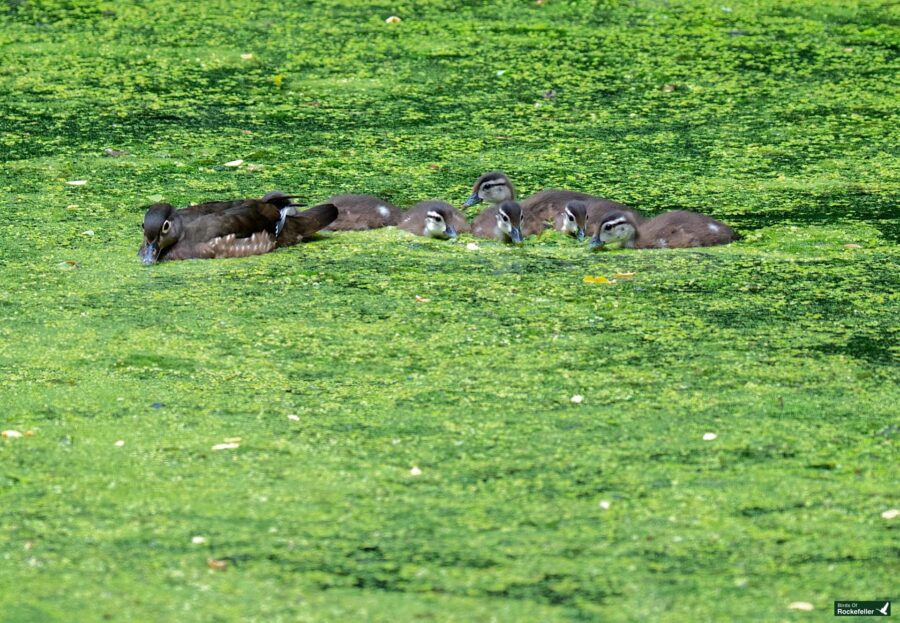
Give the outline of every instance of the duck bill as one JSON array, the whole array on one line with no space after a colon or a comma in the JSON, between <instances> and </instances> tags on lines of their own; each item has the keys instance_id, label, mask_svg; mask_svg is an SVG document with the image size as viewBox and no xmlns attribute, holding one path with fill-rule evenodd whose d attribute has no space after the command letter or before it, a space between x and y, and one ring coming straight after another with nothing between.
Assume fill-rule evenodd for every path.
<instances>
[{"instance_id":1,"label":"duck bill","mask_svg":"<svg viewBox=\"0 0 900 623\"><path fill-rule=\"evenodd\" d=\"M449 238L453 239L457 238L458 234L458 233L454 227L448 225L445 230L445 235Z\"/></svg>"},{"instance_id":2,"label":"duck bill","mask_svg":"<svg viewBox=\"0 0 900 623\"><path fill-rule=\"evenodd\" d=\"M519 227L513 227L510 232L509 236L514 243L519 243L523 242L523 239L521 231Z\"/></svg>"},{"instance_id":3,"label":"duck bill","mask_svg":"<svg viewBox=\"0 0 900 623\"><path fill-rule=\"evenodd\" d=\"M158 243L145 243L140 251L139 256L144 265L150 265L156 263L158 260L160 249Z\"/></svg>"},{"instance_id":4,"label":"duck bill","mask_svg":"<svg viewBox=\"0 0 900 623\"><path fill-rule=\"evenodd\" d=\"M462 207L470 207L483 201L478 195L475 191L465 202Z\"/></svg>"},{"instance_id":5,"label":"duck bill","mask_svg":"<svg viewBox=\"0 0 900 623\"><path fill-rule=\"evenodd\" d=\"M593 237L590 242L590 249L595 250L605 247L605 242L601 240L597 237Z\"/></svg>"},{"instance_id":6,"label":"duck bill","mask_svg":"<svg viewBox=\"0 0 900 623\"><path fill-rule=\"evenodd\" d=\"M577 240L582 241L583 241L585 237L585 233L584 228L579 227L576 234Z\"/></svg>"}]
</instances>

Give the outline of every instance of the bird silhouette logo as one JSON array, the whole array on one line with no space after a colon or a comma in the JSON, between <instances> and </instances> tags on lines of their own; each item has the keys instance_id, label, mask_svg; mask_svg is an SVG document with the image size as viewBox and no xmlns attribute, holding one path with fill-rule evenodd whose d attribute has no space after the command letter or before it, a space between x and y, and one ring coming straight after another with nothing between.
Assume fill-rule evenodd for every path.
<instances>
[{"instance_id":1,"label":"bird silhouette logo","mask_svg":"<svg viewBox=\"0 0 900 623\"><path fill-rule=\"evenodd\" d=\"M883 607L878 610L882 615L889 616L889 612L891 603L890 602L886 602Z\"/></svg>"}]
</instances>

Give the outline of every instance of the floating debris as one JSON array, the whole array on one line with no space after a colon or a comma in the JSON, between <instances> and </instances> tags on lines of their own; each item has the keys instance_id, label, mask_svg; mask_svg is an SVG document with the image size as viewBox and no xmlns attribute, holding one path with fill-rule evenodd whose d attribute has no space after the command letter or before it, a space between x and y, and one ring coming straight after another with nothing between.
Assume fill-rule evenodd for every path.
<instances>
[{"instance_id":1,"label":"floating debris","mask_svg":"<svg viewBox=\"0 0 900 623\"><path fill-rule=\"evenodd\" d=\"M393 15L385 19L386 24L396 24L401 22L402 20L399 16Z\"/></svg>"},{"instance_id":2,"label":"floating debris","mask_svg":"<svg viewBox=\"0 0 900 623\"><path fill-rule=\"evenodd\" d=\"M87 180L73 180L71 181L67 181L66 184L72 186L83 186L87 184Z\"/></svg>"},{"instance_id":3,"label":"floating debris","mask_svg":"<svg viewBox=\"0 0 900 623\"><path fill-rule=\"evenodd\" d=\"M415 466L410 469L410 475L413 476L419 476L422 474L422 470L416 466Z\"/></svg>"},{"instance_id":4,"label":"floating debris","mask_svg":"<svg viewBox=\"0 0 900 623\"><path fill-rule=\"evenodd\" d=\"M890 509L881 513L881 517L888 520L894 519L900 516L900 509Z\"/></svg>"},{"instance_id":5,"label":"floating debris","mask_svg":"<svg viewBox=\"0 0 900 623\"><path fill-rule=\"evenodd\" d=\"M788 606L788 608L793 610L808 611L814 611L814 606L811 602L798 601L796 602L791 602Z\"/></svg>"},{"instance_id":6,"label":"floating debris","mask_svg":"<svg viewBox=\"0 0 900 623\"><path fill-rule=\"evenodd\" d=\"M206 544L207 542L207 538L203 536L197 535L198 536L193 536L191 540L192 544Z\"/></svg>"},{"instance_id":7,"label":"floating debris","mask_svg":"<svg viewBox=\"0 0 900 623\"><path fill-rule=\"evenodd\" d=\"M0 433L0 437L8 439L19 438L23 437L23 434L21 432L14 430L6 430L1 432Z\"/></svg>"},{"instance_id":8,"label":"floating debris","mask_svg":"<svg viewBox=\"0 0 900 623\"><path fill-rule=\"evenodd\" d=\"M223 166L232 168L236 168L241 166L244 162L242 159L239 159L224 163Z\"/></svg>"},{"instance_id":9,"label":"floating debris","mask_svg":"<svg viewBox=\"0 0 900 623\"><path fill-rule=\"evenodd\" d=\"M571 396L570 401L575 404L581 404L585 398L581 395L576 395L578 394Z\"/></svg>"},{"instance_id":10,"label":"floating debris","mask_svg":"<svg viewBox=\"0 0 900 623\"><path fill-rule=\"evenodd\" d=\"M225 450L236 449L240 447L240 443L220 443L212 446L212 450L217 451L221 450Z\"/></svg>"},{"instance_id":11,"label":"floating debris","mask_svg":"<svg viewBox=\"0 0 900 623\"><path fill-rule=\"evenodd\" d=\"M717 434L712 432L706 432L708 433L704 433L703 437L702 437L704 441L711 441L717 439Z\"/></svg>"}]
</instances>

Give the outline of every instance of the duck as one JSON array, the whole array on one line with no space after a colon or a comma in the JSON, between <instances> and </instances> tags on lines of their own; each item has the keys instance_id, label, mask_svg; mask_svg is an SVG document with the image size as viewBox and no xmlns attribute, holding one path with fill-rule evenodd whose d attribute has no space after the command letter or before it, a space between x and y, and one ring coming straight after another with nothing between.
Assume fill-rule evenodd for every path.
<instances>
[{"instance_id":1,"label":"duck","mask_svg":"<svg viewBox=\"0 0 900 623\"><path fill-rule=\"evenodd\" d=\"M331 230L338 231L368 230L397 225L402 215L401 210L390 203L373 195L361 194L347 194L333 196L327 199L326 203L335 205L338 209L338 218L327 227Z\"/></svg>"},{"instance_id":2,"label":"duck","mask_svg":"<svg viewBox=\"0 0 900 623\"><path fill-rule=\"evenodd\" d=\"M322 204L298 213L298 204L290 204L290 197L281 193L269 194L261 199L248 199L205 203L178 209L167 203L157 203L148 207L142 226L144 237L138 255L145 265L171 260L234 257L242 257L266 253L276 248L294 245L325 227L337 218L338 210L333 204Z\"/></svg>"},{"instance_id":3,"label":"duck","mask_svg":"<svg viewBox=\"0 0 900 623\"><path fill-rule=\"evenodd\" d=\"M457 237L458 233L463 233L471 230L464 214L446 202L437 200L427 200L417 203L405 212L398 225L399 228L417 235L445 239Z\"/></svg>"},{"instance_id":4,"label":"duck","mask_svg":"<svg viewBox=\"0 0 900 623\"><path fill-rule=\"evenodd\" d=\"M704 214L688 211L679 210L663 213L640 224L629 211L615 211L607 214L593 226L591 248L604 248L611 244L618 244L625 248L647 249L652 248L684 248L723 245L739 239L738 235L727 225Z\"/></svg>"},{"instance_id":5,"label":"duck","mask_svg":"<svg viewBox=\"0 0 900 623\"><path fill-rule=\"evenodd\" d=\"M511 199L485 209L477 216L472 225L472 233L478 237L497 240L505 242L521 243L525 237L541 233L544 228L543 224L523 212L520 205Z\"/></svg>"}]
</instances>

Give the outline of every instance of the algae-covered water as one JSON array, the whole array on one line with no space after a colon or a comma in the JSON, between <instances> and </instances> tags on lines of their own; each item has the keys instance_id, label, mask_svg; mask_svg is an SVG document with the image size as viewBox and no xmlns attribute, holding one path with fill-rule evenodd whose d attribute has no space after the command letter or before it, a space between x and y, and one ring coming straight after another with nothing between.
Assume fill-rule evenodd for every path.
<instances>
[{"instance_id":1,"label":"algae-covered water","mask_svg":"<svg viewBox=\"0 0 900 623\"><path fill-rule=\"evenodd\" d=\"M23 436L0 439L0 621L780 621L831 618L832 601L898 597L898 389L900 138L897 83L900 4L874 1L710 1L322 2L5 0L0 11L0 428ZM393 229L323 235L313 242L254 258L141 265L137 258L143 205L157 201L186 203L284 190L316 202L338 192L370 192L403 206L434 196L460 205L480 172L507 170L524 196L551 184L601 194L654 214L673 208L700 210L734 226L745 237L727 248L595 253L552 232L514 249L491 242L425 240Z\"/></svg>"}]
</instances>

